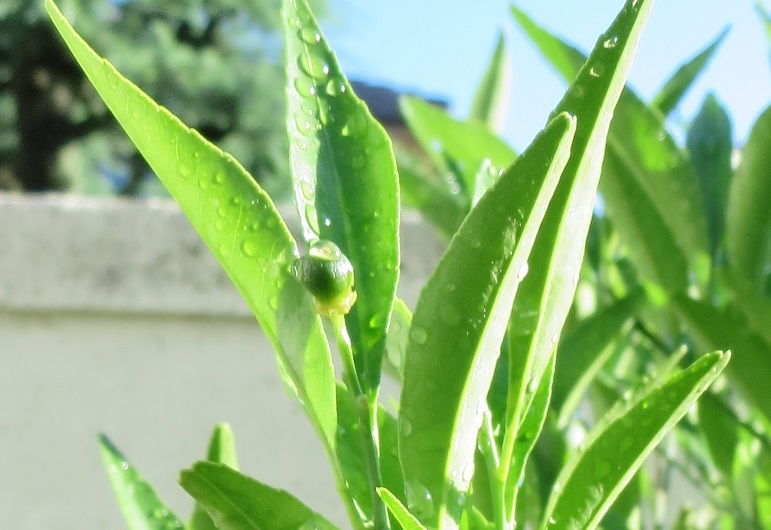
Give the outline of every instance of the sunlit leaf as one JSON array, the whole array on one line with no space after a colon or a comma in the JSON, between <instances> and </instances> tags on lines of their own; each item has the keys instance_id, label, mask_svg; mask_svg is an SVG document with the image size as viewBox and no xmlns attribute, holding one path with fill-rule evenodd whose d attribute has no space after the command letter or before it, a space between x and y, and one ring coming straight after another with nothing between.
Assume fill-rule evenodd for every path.
<instances>
[{"instance_id":1,"label":"sunlit leaf","mask_svg":"<svg viewBox=\"0 0 771 530\"><path fill-rule=\"evenodd\" d=\"M728 363L730 355L718 351L703 357L640 400L624 414L607 424L601 424L591 435L584 448L569 459L559 477L542 522L541 529L557 530L578 528L589 530L596 528L609 506L666 433L682 418L700 395L706 390Z\"/></svg>"},{"instance_id":2,"label":"sunlit leaf","mask_svg":"<svg viewBox=\"0 0 771 530\"><path fill-rule=\"evenodd\" d=\"M475 91L470 110L469 117L487 124L492 131L501 133L506 124L512 77L512 62L506 50L506 40L502 32L497 39L495 48L481 80Z\"/></svg>"},{"instance_id":3,"label":"sunlit leaf","mask_svg":"<svg viewBox=\"0 0 771 530\"><path fill-rule=\"evenodd\" d=\"M406 356L404 385L401 397L399 449L411 512L425 524L445 528L456 527L462 511L460 500L472 477L474 452L485 401L505 330L508 316L531 249L553 191L569 154L575 123L568 115L560 114L479 202L466 219L422 292L413 316Z\"/></svg>"},{"instance_id":4,"label":"sunlit leaf","mask_svg":"<svg viewBox=\"0 0 771 530\"><path fill-rule=\"evenodd\" d=\"M109 478L125 521L129 530L165 530L177 528L184 528L182 522L160 499L154 490L118 450L106 436L100 435L100 450L103 462L108 472Z\"/></svg>"},{"instance_id":5,"label":"sunlit leaf","mask_svg":"<svg viewBox=\"0 0 771 530\"><path fill-rule=\"evenodd\" d=\"M305 239L309 242L320 237L335 242L353 265L358 298L345 320L361 385L365 392L374 392L379 384L383 351L399 273L399 191L397 171L390 140L382 126L374 119L364 103L355 95L313 16L305 0L284 0L282 4L287 83L287 126L290 142L290 157L295 201L300 215Z\"/></svg>"},{"instance_id":6,"label":"sunlit leaf","mask_svg":"<svg viewBox=\"0 0 771 530\"><path fill-rule=\"evenodd\" d=\"M192 468L181 472L179 481L181 486L198 502L205 507L220 530L274 529L293 530L305 530L312 528L319 530L335 530L335 526L286 491L273 488L244 475L226 465L209 462L197 462Z\"/></svg>"}]
</instances>

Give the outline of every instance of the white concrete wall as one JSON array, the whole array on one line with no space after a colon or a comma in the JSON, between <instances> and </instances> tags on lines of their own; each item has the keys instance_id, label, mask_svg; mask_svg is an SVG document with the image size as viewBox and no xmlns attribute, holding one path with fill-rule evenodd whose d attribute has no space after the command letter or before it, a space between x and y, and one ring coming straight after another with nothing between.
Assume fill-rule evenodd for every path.
<instances>
[{"instance_id":1,"label":"white concrete wall","mask_svg":"<svg viewBox=\"0 0 771 530\"><path fill-rule=\"evenodd\" d=\"M287 397L275 368L273 351L226 276L173 203L163 201L143 202L115 199L100 200L53 196L0 195L0 493L0 528L23 530L93 530L125 528L100 461L96 436L106 432L180 516L187 519L192 503L176 482L178 471L203 457L212 425L226 420L234 427L243 471L272 485L288 489L336 523L348 527L324 453L298 406ZM431 229L405 214L402 224L403 267L400 294L412 305L444 248ZM295 218L291 208L285 208L285 216Z\"/></svg>"}]
</instances>

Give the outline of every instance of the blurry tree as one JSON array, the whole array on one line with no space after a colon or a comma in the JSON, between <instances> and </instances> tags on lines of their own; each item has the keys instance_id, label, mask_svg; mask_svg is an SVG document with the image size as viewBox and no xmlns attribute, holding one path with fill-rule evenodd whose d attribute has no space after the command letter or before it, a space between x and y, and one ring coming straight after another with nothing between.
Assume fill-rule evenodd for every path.
<instances>
[{"instance_id":1,"label":"blurry tree","mask_svg":"<svg viewBox=\"0 0 771 530\"><path fill-rule=\"evenodd\" d=\"M283 80L278 0L58 0L58 4L82 34L122 72L155 99L220 147L232 153L273 194L288 187L286 141L283 129ZM145 194L158 187L153 174L126 139L72 59L43 12L41 0L0 0L0 188L36 191L67 189L89 193Z\"/></svg>"}]
</instances>

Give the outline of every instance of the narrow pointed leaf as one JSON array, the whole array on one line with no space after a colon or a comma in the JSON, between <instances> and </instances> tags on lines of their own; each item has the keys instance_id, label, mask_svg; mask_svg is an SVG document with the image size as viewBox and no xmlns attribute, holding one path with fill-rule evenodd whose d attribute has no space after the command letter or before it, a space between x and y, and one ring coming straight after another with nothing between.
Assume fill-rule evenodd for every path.
<instances>
[{"instance_id":1,"label":"narrow pointed leaf","mask_svg":"<svg viewBox=\"0 0 771 530\"><path fill-rule=\"evenodd\" d=\"M422 292L413 316L406 358L404 386L401 397L399 449L411 511L425 524L445 528L456 527L460 514L459 496L468 488L483 408L506 327L506 322L531 248L552 193L569 154L575 123L571 117L561 114L554 119L529 148L480 201L466 219Z\"/></svg>"},{"instance_id":2,"label":"narrow pointed leaf","mask_svg":"<svg viewBox=\"0 0 771 530\"><path fill-rule=\"evenodd\" d=\"M771 143L771 106L762 113L753 126L742 152L741 162L731 183L726 214L726 244L732 269L751 281L758 291L762 292L767 263L771 257L771 210L768 199L771 195L771 151L768 147Z\"/></svg>"},{"instance_id":3,"label":"narrow pointed leaf","mask_svg":"<svg viewBox=\"0 0 771 530\"><path fill-rule=\"evenodd\" d=\"M711 255L715 256L722 243L724 231L726 202L733 172L731 161L733 150L732 128L729 116L715 96L709 94L687 132L686 143L699 182L704 204Z\"/></svg>"},{"instance_id":4,"label":"narrow pointed leaf","mask_svg":"<svg viewBox=\"0 0 771 530\"><path fill-rule=\"evenodd\" d=\"M399 381L403 381L404 375L404 361L408 342L409 330L412 318L412 314L403 300L397 298L394 307L386 341L386 354L385 358L384 369Z\"/></svg>"},{"instance_id":5,"label":"narrow pointed leaf","mask_svg":"<svg viewBox=\"0 0 771 530\"><path fill-rule=\"evenodd\" d=\"M377 489L377 493L404 530L425 530L425 528L416 517L409 512L396 496L387 489L382 487Z\"/></svg>"},{"instance_id":6,"label":"narrow pointed leaf","mask_svg":"<svg viewBox=\"0 0 771 530\"><path fill-rule=\"evenodd\" d=\"M512 341L510 387L507 415L507 428L501 455L503 465L509 465L515 441L518 437L517 428L526 409L526 388L537 388L556 347L574 296L592 214L610 122L617 102L622 92L638 42L652 6L652 0L629 1L605 34L600 37L592 54L554 112L567 112L576 116L578 124L570 158L541 227L529 261L529 272L522 283L509 327L517 332Z\"/></svg>"},{"instance_id":7,"label":"narrow pointed leaf","mask_svg":"<svg viewBox=\"0 0 771 530\"><path fill-rule=\"evenodd\" d=\"M704 356L687 368L669 379L661 386L654 389L625 413L591 434L584 450L577 453L567 462L557 481L542 521L541 529L558 530L578 528L592 530L597 527L606 511L646 458L669 430L684 416L697 399L724 369L730 357L729 353L715 352Z\"/></svg>"},{"instance_id":8,"label":"narrow pointed leaf","mask_svg":"<svg viewBox=\"0 0 771 530\"><path fill-rule=\"evenodd\" d=\"M51 0L45 4L50 17L95 88L130 138L169 191L243 296L276 350L290 380L288 384L304 405L306 411L328 447L332 442L336 428L334 375L328 344L309 296L291 274L289 267L297 251L294 240L271 200L237 161L217 148L154 102L98 55L77 35Z\"/></svg>"},{"instance_id":9,"label":"narrow pointed leaf","mask_svg":"<svg viewBox=\"0 0 771 530\"><path fill-rule=\"evenodd\" d=\"M662 115L667 116L677 107L684 96L708 64L729 32L729 28L725 28L709 45L688 61L681 65L653 98L650 105L659 111Z\"/></svg>"},{"instance_id":10,"label":"narrow pointed leaf","mask_svg":"<svg viewBox=\"0 0 771 530\"><path fill-rule=\"evenodd\" d=\"M750 329L764 340L771 349L771 326L771 298L757 292L749 281L725 268L720 275L729 292L734 304L743 314Z\"/></svg>"},{"instance_id":11,"label":"narrow pointed leaf","mask_svg":"<svg viewBox=\"0 0 771 530\"><path fill-rule=\"evenodd\" d=\"M767 418L771 420L771 394L767 390L768 381L771 381L771 346L765 343L761 337L751 331L736 311L718 309L704 302L690 299L684 296L676 297L674 306L691 338L701 348L723 348L732 350L733 358L727 374L741 389L745 395Z\"/></svg>"},{"instance_id":12,"label":"narrow pointed leaf","mask_svg":"<svg viewBox=\"0 0 771 530\"><path fill-rule=\"evenodd\" d=\"M316 22L305 0L283 0L283 19L287 83L287 126L290 142L290 158L295 198L307 242L320 238L335 242L353 265L358 298L345 320L352 344L355 363L362 387L367 392L377 388L387 327L395 295L399 269L398 225L399 221L399 194L398 177L390 141L384 129L372 116L366 106L354 93Z\"/></svg>"},{"instance_id":13,"label":"narrow pointed leaf","mask_svg":"<svg viewBox=\"0 0 771 530\"><path fill-rule=\"evenodd\" d=\"M110 481L125 521L129 530L166 530L172 528L183 528L183 524L179 519L160 499L154 490L118 450L106 436L100 435L100 450L103 462L108 472Z\"/></svg>"},{"instance_id":14,"label":"narrow pointed leaf","mask_svg":"<svg viewBox=\"0 0 771 530\"><path fill-rule=\"evenodd\" d=\"M612 353L611 344L629 328L633 312L643 296L637 291L625 298L603 309L581 322L572 333L561 341L559 346L552 399L553 408L558 411L558 426L565 427L570 417L577 408L583 395Z\"/></svg>"},{"instance_id":15,"label":"narrow pointed leaf","mask_svg":"<svg viewBox=\"0 0 771 530\"><path fill-rule=\"evenodd\" d=\"M405 205L417 209L426 220L447 240L451 239L467 214L469 207L468 202L433 180L424 175L415 166L399 162L399 181Z\"/></svg>"},{"instance_id":16,"label":"narrow pointed leaf","mask_svg":"<svg viewBox=\"0 0 771 530\"><path fill-rule=\"evenodd\" d=\"M632 173L632 169L620 159L614 150L609 149L606 153L600 187L607 213L634 258L636 268L644 278L654 282L669 292L679 292L686 288L688 280L688 261L669 228L666 221Z\"/></svg>"},{"instance_id":17,"label":"narrow pointed leaf","mask_svg":"<svg viewBox=\"0 0 771 530\"><path fill-rule=\"evenodd\" d=\"M624 216L618 224L633 228L636 217L624 206L633 202L638 195L626 197L618 195L620 191L643 192L656 213L650 212L646 217L653 219L659 217L667 234L661 236L651 233L643 237L639 230L618 230L624 240L635 252L635 258L643 250L646 254L640 259L645 263L655 259L655 263L642 271L650 279L675 292L684 288L680 265L676 269L665 263L672 255L677 262L692 263L707 252L706 233L702 202L693 168L664 126L663 116L649 107L629 89L625 87L620 96L608 137L608 152L614 155L613 162L621 171L604 170L600 191L605 195L607 187L613 185L613 192L605 199L609 209L615 212L614 222ZM516 20L545 57L568 83L573 81L585 60L582 54L537 25L518 9L512 8ZM611 49L618 47L617 35L609 31L597 45ZM601 67L596 67L593 74L603 77L608 73ZM611 182L621 178L637 180L635 184ZM671 248L670 252L660 253L664 245ZM646 250L645 245L650 241L654 247ZM624 202L616 205L617 199Z\"/></svg>"},{"instance_id":18,"label":"narrow pointed leaf","mask_svg":"<svg viewBox=\"0 0 771 530\"><path fill-rule=\"evenodd\" d=\"M244 475L226 465L209 462L198 462L190 469L181 471L179 483L198 502L205 506L219 530L261 530L265 529L302 530L313 528L320 530L335 530L335 526L286 491L273 488Z\"/></svg>"},{"instance_id":19,"label":"narrow pointed leaf","mask_svg":"<svg viewBox=\"0 0 771 530\"><path fill-rule=\"evenodd\" d=\"M338 383L338 416L339 424L336 449L340 468L345 480L345 493L354 500L358 510L364 515L365 520L371 521L373 517L372 493L368 477L365 457L362 445L362 436L358 421L359 417L355 402L344 386ZM380 446L380 464L383 486L403 500L405 499L403 478L398 457L398 426L395 418L382 407L378 407L378 426Z\"/></svg>"},{"instance_id":20,"label":"narrow pointed leaf","mask_svg":"<svg viewBox=\"0 0 771 530\"><path fill-rule=\"evenodd\" d=\"M207 460L211 462L220 463L227 465L232 468L238 470L238 466L235 448L235 442L233 432L230 426L226 422L216 426L211 438L207 454ZM188 530L218 530L214 522L204 506L196 502L192 516L188 525Z\"/></svg>"},{"instance_id":21,"label":"narrow pointed leaf","mask_svg":"<svg viewBox=\"0 0 771 530\"><path fill-rule=\"evenodd\" d=\"M457 169L461 187L469 201L473 192L476 173L485 159L489 159L492 165L499 168L506 168L513 162L516 156L513 150L501 139L484 125L473 121L464 122L453 118L443 109L414 97L401 97L400 104L402 114L410 129L426 152L434 161L437 167L447 172ZM446 158L453 162L454 167L447 166Z\"/></svg>"},{"instance_id":22,"label":"narrow pointed leaf","mask_svg":"<svg viewBox=\"0 0 771 530\"><path fill-rule=\"evenodd\" d=\"M512 76L512 62L506 50L506 40L502 32L498 38L492 55L480 82L476 89L472 102L469 117L484 123L494 132L501 133L505 127L507 118Z\"/></svg>"}]
</instances>

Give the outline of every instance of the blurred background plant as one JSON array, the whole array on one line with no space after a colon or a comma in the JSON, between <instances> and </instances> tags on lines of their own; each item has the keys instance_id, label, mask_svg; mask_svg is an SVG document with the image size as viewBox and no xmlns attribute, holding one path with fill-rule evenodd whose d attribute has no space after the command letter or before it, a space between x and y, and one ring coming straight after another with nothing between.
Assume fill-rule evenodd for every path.
<instances>
[{"instance_id":1,"label":"blurred background plant","mask_svg":"<svg viewBox=\"0 0 771 530\"><path fill-rule=\"evenodd\" d=\"M288 159L283 120L284 111L282 53L277 1L269 0L165 0L63 0L60 5L70 18L76 20L85 37L108 56L112 63L155 99L209 139L232 154L272 193L280 195L288 192ZM92 194L151 195L166 193L114 121L44 15L42 2L0 1L0 188L33 192L61 190ZM325 0L314 1L316 12L325 13Z\"/></svg>"}]
</instances>

